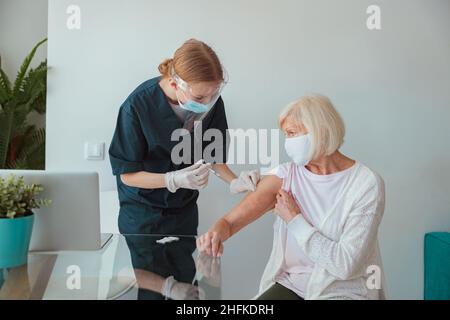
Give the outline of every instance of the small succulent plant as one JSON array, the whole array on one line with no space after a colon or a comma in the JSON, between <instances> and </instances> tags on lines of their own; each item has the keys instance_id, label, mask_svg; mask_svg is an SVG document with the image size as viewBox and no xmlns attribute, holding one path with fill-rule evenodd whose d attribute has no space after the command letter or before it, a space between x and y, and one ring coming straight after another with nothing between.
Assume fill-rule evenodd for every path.
<instances>
[{"instance_id":1,"label":"small succulent plant","mask_svg":"<svg viewBox=\"0 0 450 320\"><path fill-rule=\"evenodd\" d=\"M25 184L23 176L19 177L11 173L6 179L0 177L0 218L16 218L28 215L32 213L32 209L39 208L43 205L47 206L51 204L51 200L45 199L39 199L35 198L45 189L39 184L30 184L32 185Z\"/></svg>"}]
</instances>

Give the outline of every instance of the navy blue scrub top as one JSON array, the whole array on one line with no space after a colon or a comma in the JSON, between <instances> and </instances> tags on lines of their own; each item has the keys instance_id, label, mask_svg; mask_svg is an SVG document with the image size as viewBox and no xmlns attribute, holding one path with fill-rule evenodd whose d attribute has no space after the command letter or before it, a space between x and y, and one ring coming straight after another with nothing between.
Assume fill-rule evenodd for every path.
<instances>
[{"instance_id":1,"label":"navy blue scrub top","mask_svg":"<svg viewBox=\"0 0 450 320\"><path fill-rule=\"evenodd\" d=\"M127 223L129 228L122 228L125 233L176 232L176 228L164 227L164 212L175 214L188 210L196 216L198 191L181 188L174 193L169 192L166 188L149 189L133 187L124 184L120 178L120 174L144 171L155 173L163 173L184 168L199 160L194 158L194 153L192 152L191 164L174 164L171 160L171 149L180 142L171 140L171 134L175 130L183 127L183 123L179 120L169 104L167 98L159 85L160 76L146 81L137 87L128 97L120 107L115 130L109 149L109 155L113 173L116 177L119 198L121 209L120 214L126 214L128 218ZM227 151L226 138L228 126L222 98L219 98L215 105L202 121L202 133L209 128L219 129L223 135L223 156L222 163L226 162ZM202 150L212 142L202 142ZM193 133L190 141L194 141ZM119 216L119 230L121 225ZM148 226L153 225L153 230ZM155 225L161 226L155 229Z\"/></svg>"}]
</instances>

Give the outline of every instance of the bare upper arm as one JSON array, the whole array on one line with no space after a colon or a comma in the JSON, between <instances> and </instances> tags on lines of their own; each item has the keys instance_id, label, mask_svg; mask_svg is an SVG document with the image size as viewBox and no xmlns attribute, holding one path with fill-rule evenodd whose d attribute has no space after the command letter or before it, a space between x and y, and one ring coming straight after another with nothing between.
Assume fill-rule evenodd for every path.
<instances>
[{"instance_id":1,"label":"bare upper arm","mask_svg":"<svg viewBox=\"0 0 450 320\"><path fill-rule=\"evenodd\" d=\"M233 234L260 217L274 206L276 201L276 195L281 187L282 185L282 179L274 175L270 175L265 177L259 182L255 191L246 195L243 200L228 213L223 217L231 225L231 233Z\"/></svg>"}]
</instances>

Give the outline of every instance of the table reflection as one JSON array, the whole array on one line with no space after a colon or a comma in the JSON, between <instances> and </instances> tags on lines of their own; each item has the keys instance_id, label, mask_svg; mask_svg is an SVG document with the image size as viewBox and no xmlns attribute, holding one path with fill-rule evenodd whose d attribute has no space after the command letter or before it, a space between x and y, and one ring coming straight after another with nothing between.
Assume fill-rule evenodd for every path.
<instances>
[{"instance_id":1,"label":"table reflection","mask_svg":"<svg viewBox=\"0 0 450 320\"><path fill-rule=\"evenodd\" d=\"M138 289L137 300L163 300L167 299L180 300L220 299L221 274L219 258L215 258L202 254L196 255L196 237L181 236L177 237L169 236L150 236L126 235L125 239L129 251Z\"/></svg>"}]
</instances>

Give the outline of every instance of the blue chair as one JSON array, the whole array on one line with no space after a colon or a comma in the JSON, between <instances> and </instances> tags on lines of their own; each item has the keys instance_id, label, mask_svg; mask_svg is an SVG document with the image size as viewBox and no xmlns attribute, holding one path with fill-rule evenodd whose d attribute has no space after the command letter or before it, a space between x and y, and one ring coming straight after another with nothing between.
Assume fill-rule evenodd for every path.
<instances>
[{"instance_id":1,"label":"blue chair","mask_svg":"<svg viewBox=\"0 0 450 320\"><path fill-rule=\"evenodd\" d=\"M424 247L424 300L450 300L450 233L446 232L433 232L425 234Z\"/></svg>"}]
</instances>

